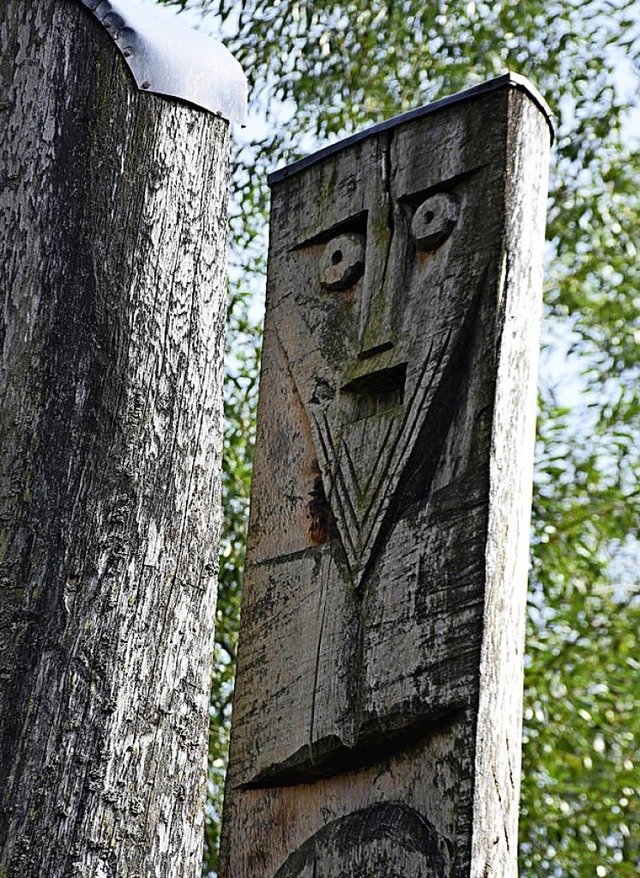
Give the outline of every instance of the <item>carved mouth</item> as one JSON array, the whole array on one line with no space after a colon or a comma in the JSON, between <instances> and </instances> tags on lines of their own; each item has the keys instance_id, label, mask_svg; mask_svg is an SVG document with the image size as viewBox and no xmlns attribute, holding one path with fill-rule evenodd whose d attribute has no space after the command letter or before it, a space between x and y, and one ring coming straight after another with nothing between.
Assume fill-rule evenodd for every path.
<instances>
[{"instance_id":1,"label":"carved mouth","mask_svg":"<svg viewBox=\"0 0 640 878\"><path fill-rule=\"evenodd\" d=\"M393 396L398 399L398 404L403 403L407 369L407 363L402 363L395 366L379 369L356 377L341 387L341 392L370 396Z\"/></svg>"}]
</instances>

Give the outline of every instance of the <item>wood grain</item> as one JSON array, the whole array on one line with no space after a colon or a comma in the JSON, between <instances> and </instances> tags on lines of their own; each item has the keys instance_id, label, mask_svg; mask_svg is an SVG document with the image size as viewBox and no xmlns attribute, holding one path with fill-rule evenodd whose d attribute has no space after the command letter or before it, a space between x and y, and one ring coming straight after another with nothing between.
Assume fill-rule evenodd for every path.
<instances>
[{"instance_id":1,"label":"wood grain","mask_svg":"<svg viewBox=\"0 0 640 878\"><path fill-rule=\"evenodd\" d=\"M221 432L222 351L226 268L227 122L183 104L138 92L113 39L78 0L5 0L0 7L0 173L4 182L0 194L0 606L0 876L28 878L191 876L200 875L206 774L209 681L214 620Z\"/></svg>"}]
</instances>

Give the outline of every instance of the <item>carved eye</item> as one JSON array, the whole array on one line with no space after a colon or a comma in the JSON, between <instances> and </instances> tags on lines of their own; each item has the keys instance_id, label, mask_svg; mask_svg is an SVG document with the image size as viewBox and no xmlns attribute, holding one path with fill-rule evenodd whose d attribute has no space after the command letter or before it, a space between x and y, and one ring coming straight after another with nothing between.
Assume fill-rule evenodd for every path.
<instances>
[{"instance_id":1,"label":"carved eye","mask_svg":"<svg viewBox=\"0 0 640 878\"><path fill-rule=\"evenodd\" d=\"M459 204L453 195L446 193L437 193L424 201L418 208L413 218L412 225L412 232L418 249L422 251L429 251L434 250L438 247L449 237L457 222L459 214Z\"/></svg>"},{"instance_id":2,"label":"carved eye","mask_svg":"<svg viewBox=\"0 0 640 878\"><path fill-rule=\"evenodd\" d=\"M337 236L327 244L320 259L319 268L319 278L322 287L329 291L336 291L345 290L352 286L362 275L364 271L365 245L365 236L360 234L348 233Z\"/></svg>"}]
</instances>

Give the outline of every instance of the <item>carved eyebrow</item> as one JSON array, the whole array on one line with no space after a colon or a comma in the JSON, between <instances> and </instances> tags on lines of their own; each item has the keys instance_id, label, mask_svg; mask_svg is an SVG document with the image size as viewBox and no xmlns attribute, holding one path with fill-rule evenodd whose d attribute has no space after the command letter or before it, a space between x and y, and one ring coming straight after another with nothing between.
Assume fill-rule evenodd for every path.
<instances>
[{"instance_id":1,"label":"carved eyebrow","mask_svg":"<svg viewBox=\"0 0 640 878\"><path fill-rule=\"evenodd\" d=\"M484 163L469 170L465 171L446 180L442 180L423 189L413 191L405 192L397 197L397 202L400 203L408 204L415 209L425 200L432 195L441 192L452 192L460 184L472 177L490 164Z\"/></svg>"},{"instance_id":2,"label":"carved eyebrow","mask_svg":"<svg viewBox=\"0 0 640 878\"><path fill-rule=\"evenodd\" d=\"M348 233L353 233L366 235L367 229L368 210L364 210L359 213L354 215L331 226L325 230L302 240L298 242L290 248L291 252L318 244L327 243L339 234Z\"/></svg>"}]
</instances>

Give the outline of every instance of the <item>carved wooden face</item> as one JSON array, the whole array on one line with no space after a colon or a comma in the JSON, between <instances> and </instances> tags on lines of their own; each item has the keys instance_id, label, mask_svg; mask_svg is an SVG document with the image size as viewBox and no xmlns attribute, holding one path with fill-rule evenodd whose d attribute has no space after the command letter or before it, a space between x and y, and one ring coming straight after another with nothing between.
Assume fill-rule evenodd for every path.
<instances>
[{"instance_id":1,"label":"carved wooden face","mask_svg":"<svg viewBox=\"0 0 640 878\"><path fill-rule=\"evenodd\" d=\"M482 542L492 395L489 366L494 356L491 298L499 291L502 181L500 165L491 160L493 144L466 130L463 123L434 120L429 126L409 125L371 136L287 179L274 191L261 400L243 615L249 669L240 671L234 714L236 740L242 740L242 782L257 783L345 767L360 744L364 753L457 709L475 665L478 642L475 607L482 589ZM267 662L272 671L267 680L261 671Z\"/></svg>"},{"instance_id":2,"label":"carved wooden face","mask_svg":"<svg viewBox=\"0 0 640 878\"><path fill-rule=\"evenodd\" d=\"M482 92L482 100L436 106L284 170L273 178L271 237L260 399L227 801L227 839L236 838L233 878L432 878L485 873L506 874L514 803L512 675L516 631L509 630L518 568L508 548L527 529L512 493L524 420L513 414L522 376L530 387L523 334L533 302L523 255L537 226L520 187L541 171L527 162L530 127L517 134L525 105L542 144L539 111L517 92Z\"/></svg>"},{"instance_id":3,"label":"carved wooden face","mask_svg":"<svg viewBox=\"0 0 640 878\"><path fill-rule=\"evenodd\" d=\"M483 221L474 168L458 168L443 177L420 156L424 174L416 173L415 158L407 155L418 146L396 134L390 146L384 133L305 175L305 184L282 205L290 229L300 230L295 240L290 236L281 250L276 243L271 254L279 284L270 293L275 323L294 380L310 420L326 497L338 530L352 578L359 586L378 552L390 511L425 495L444 434L469 331L482 290L487 253L465 245L471 232L477 242L478 228L469 228ZM475 199L468 198L470 185L475 189Z\"/></svg>"}]
</instances>

